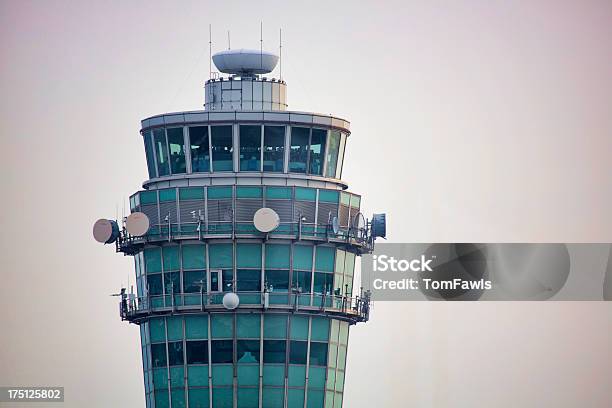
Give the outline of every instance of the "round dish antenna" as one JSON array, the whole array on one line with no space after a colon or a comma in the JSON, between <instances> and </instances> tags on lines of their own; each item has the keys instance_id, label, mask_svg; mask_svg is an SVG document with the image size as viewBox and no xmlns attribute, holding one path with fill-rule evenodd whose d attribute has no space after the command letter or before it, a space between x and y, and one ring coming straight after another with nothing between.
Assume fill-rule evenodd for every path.
<instances>
[{"instance_id":1,"label":"round dish antenna","mask_svg":"<svg viewBox=\"0 0 612 408\"><path fill-rule=\"evenodd\" d=\"M339 231L339 222L338 218L334 216L332 219L331 223L332 231L335 235L337 235Z\"/></svg>"},{"instance_id":2,"label":"round dish antenna","mask_svg":"<svg viewBox=\"0 0 612 408\"><path fill-rule=\"evenodd\" d=\"M219 71L223 73L244 76L249 76L269 73L272 72L278 63L279 57L271 52L256 50L238 49L227 50L216 53L212 56L212 60Z\"/></svg>"},{"instance_id":3,"label":"round dish antenna","mask_svg":"<svg viewBox=\"0 0 612 408\"><path fill-rule=\"evenodd\" d=\"M279 226L280 222L280 217L273 209L264 207L257 210L255 214L253 219L255 227L258 231L266 233L270 232L274 230Z\"/></svg>"},{"instance_id":4,"label":"round dish antenna","mask_svg":"<svg viewBox=\"0 0 612 408\"><path fill-rule=\"evenodd\" d=\"M229 310L233 310L237 308L238 307L240 302L239 297L236 293L231 292L224 294L222 301L224 307Z\"/></svg>"},{"instance_id":5,"label":"round dish antenna","mask_svg":"<svg viewBox=\"0 0 612 408\"><path fill-rule=\"evenodd\" d=\"M365 235L366 224L366 220L364 216L361 212L358 212L353 218L351 228L355 237L360 238L364 237Z\"/></svg>"},{"instance_id":6,"label":"round dish antenna","mask_svg":"<svg viewBox=\"0 0 612 408\"><path fill-rule=\"evenodd\" d=\"M147 215L141 212L134 212L127 217L126 222L126 229L129 234L133 236L141 236L145 235L148 231L150 227L150 221Z\"/></svg>"},{"instance_id":7,"label":"round dish antenna","mask_svg":"<svg viewBox=\"0 0 612 408\"><path fill-rule=\"evenodd\" d=\"M119 228L117 222L112 220L104 219L99 219L94 223L93 228L93 235L95 240L100 243L109 244L115 241L119 236Z\"/></svg>"}]
</instances>

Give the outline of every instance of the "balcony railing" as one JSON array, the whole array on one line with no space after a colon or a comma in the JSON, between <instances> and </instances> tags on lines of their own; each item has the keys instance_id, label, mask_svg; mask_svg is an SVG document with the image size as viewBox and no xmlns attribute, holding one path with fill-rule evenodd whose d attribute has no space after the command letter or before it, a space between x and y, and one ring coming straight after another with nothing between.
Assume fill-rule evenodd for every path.
<instances>
[{"instance_id":1,"label":"balcony railing","mask_svg":"<svg viewBox=\"0 0 612 408\"><path fill-rule=\"evenodd\" d=\"M365 292L362 296L353 297L323 294L316 294L293 292L264 292L234 292L239 296L240 302L238 309L278 310L299 311L306 313L331 315L354 323L368 321L371 303L369 292ZM137 322L152 315L163 315L179 313L195 313L205 311L224 311L223 298L228 292L220 292L208 293L204 292L190 293L177 293L169 295L155 295L138 297L126 294L124 290L121 295L120 313L122 320Z\"/></svg>"}]
</instances>

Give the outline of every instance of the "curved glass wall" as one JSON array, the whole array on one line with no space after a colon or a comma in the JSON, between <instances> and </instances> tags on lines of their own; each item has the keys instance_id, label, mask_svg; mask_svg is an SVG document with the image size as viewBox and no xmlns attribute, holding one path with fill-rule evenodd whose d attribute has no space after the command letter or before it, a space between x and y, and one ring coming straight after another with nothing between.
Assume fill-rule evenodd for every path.
<instances>
[{"instance_id":1,"label":"curved glass wall","mask_svg":"<svg viewBox=\"0 0 612 408\"><path fill-rule=\"evenodd\" d=\"M239 135L233 136L234 125L226 124L160 128L143 132L149 177L153 178L186 173L213 172L277 172L298 173L340 179L347 135L337 130L330 130L314 127L277 125L243 124L236 126Z\"/></svg>"},{"instance_id":2,"label":"curved glass wall","mask_svg":"<svg viewBox=\"0 0 612 408\"><path fill-rule=\"evenodd\" d=\"M140 326L147 407L170 407L230 407L237 406L241 408L259 407L260 398L264 408L332 408L341 406L343 392L349 329L349 323L325 317L296 314L254 312L250 313L215 313L208 315L180 315L151 318Z\"/></svg>"}]
</instances>

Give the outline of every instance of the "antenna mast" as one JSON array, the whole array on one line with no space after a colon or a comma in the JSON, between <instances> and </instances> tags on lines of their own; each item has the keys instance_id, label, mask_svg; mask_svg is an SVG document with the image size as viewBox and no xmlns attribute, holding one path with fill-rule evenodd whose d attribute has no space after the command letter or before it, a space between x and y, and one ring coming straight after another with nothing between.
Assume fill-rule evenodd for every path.
<instances>
[{"instance_id":1,"label":"antenna mast","mask_svg":"<svg viewBox=\"0 0 612 408\"><path fill-rule=\"evenodd\" d=\"M280 70L279 77L281 78L279 78L282 82L282 28L279 28L279 70Z\"/></svg>"},{"instance_id":2,"label":"antenna mast","mask_svg":"<svg viewBox=\"0 0 612 408\"><path fill-rule=\"evenodd\" d=\"M260 68L263 67L263 21L260 21Z\"/></svg>"},{"instance_id":3,"label":"antenna mast","mask_svg":"<svg viewBox=\"0 0 612 408\"><path fill-rule=\"evenodd\" d=\"M209 80L212 79L212 35L211 24L209 24Z\"/></svg>"},{"instance_id":4,"label":"antenna mast","mask_svg":"<svg viewBox=\"0 0 612 408\"><path fill-rule=\"evenodd\" d=\"M228 39L228 50L231 50L230 34L230 33L229 29L227 33Z\"/></svg>"}]
</instances>

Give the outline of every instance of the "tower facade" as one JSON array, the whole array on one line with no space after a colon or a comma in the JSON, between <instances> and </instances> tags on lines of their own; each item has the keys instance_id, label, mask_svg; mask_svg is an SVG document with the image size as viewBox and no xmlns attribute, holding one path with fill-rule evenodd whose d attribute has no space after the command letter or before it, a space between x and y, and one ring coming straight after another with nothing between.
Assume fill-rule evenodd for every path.
<instances>
[{"instance_id":1,"label":"tower facade","mask_svg":"<svg viewBox=\"0 0 612 408\"><path fill-rule=\"evenodd\" d=\"M232 408L338 408L342 406L350 325L369 320L369 295L360 291L354 279L354 267L359 255L372 250L375 236L384 236L384 222L370 223L360 213L361 196L351 192L341 178L346 144L350 135L349 122L332 116L286 110L286 82L260 76L273 70L278 57L258 51L237 50L219 53L212 57L218 69L227 76L206 81L205 110L162 114L142 120L141 132L150 177L130 199L131 214L119 229L115 221L93 228L99 242L115 242L116 250L135 257L136 294L122 293L121 318L139 326L147 407Z\"/></svg>"}]
</instances>

